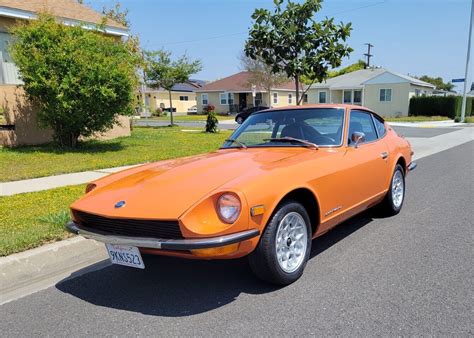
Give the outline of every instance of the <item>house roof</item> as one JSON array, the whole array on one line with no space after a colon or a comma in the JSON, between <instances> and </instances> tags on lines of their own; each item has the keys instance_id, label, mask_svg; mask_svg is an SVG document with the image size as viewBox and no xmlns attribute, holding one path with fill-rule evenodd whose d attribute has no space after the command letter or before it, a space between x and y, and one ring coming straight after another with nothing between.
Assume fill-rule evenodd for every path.
<instances>
[{"instance_id":1,"label":"house roof","mask_svg":"<svg viewBox=\"0 0 474 338\"><path fill-rule=\"evenodd\" d=\"M173 85L172 91L183 92L194 92L201 88L206 82L202 80L190 79L188 82L184 83L179 83L174 86ZM165 89L161 88L157 88L159 89L148 87L148 85L145 89L146 92L162 91Z\"/></svg>"},{"instance_id":2,"label":"house roof","mask_svg":"<svg viewBox=\"0 0 474 338\"><path fill-rule=\"evenodd\" d=\"M0 0L0 16L5 16L23 19L30 19L35 18L37 13L46 11L49 12L55 16L63 19L67 19L77 22L82 22L94 24L101 24L104 17L102 15L86 5L80 4L75 0ZM113 28L117 30L117 32L126 32L127 28L118 22L108 19L105 25L109 28ZM110 33L115 33L112 29ZM117 34L118 35L125 35L123 34Z\"/></svg>"},{"instance_id":3,"label":"house roof","mask_svg":"<svg viewBox=\"0 0 474 338\"><path fill-rule=\"evenodd\" d=\"M251 73L244 71L237 73L232 75L213 82L208 83L198 90L198 92L218 91L231 92L248 92L252 91L251 82ZM293 80L286 83L278 86L272 89L279 90L295 90L296 88ZM257 86L256 90L259 92L266 91L262 86Z\"/></svg>"},{"instance_id":4,"label":"house roof","mask_svg":"<svg viewBox=\"0 0 474 338\"><path fill-rule=\"evenodd\" d=\"M383 75L390 75L393 79L393 77L401 79L404 82L409 82L416 85L434 88L433 85L415 78L388 70L383 68L371 68L359 70L328 79L325 82L313 84L310 88L320 88L339 89L362 88L369 82L376 82L376 78ZM384 83L382 78L380 78L380 82L376 83Z\"/></svg>"}]
</instances>

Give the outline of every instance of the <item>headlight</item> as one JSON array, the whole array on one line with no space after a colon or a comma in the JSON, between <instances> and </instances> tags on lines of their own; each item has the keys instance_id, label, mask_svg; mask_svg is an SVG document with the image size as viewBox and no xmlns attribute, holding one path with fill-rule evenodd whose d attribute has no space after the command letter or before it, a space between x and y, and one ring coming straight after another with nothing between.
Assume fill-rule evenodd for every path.
<instances>
[{"instance_id":1,"label":"headlight","mask_svg":"<svg viewBox=\"0 0 474 338\"><path fill-rule=\"evenodd\" d=\"M220 196L217 202L217 212L220 218L223 222L231 224L235 222L239 216L241 211L241 203L239 199L235 194L229 193L225 193Z\"/></svg>"},{"instance_id":2,"label":"headlight","mask_svg":"<svg viewBox=\"0 0 474 338\"><path fill-rule=\"evenodd\" d=\"M87 185L85 191L86 194L90 192L91 191L96 188L96 184L90 183L88 184Z\"/></svg>"}]
</instances>

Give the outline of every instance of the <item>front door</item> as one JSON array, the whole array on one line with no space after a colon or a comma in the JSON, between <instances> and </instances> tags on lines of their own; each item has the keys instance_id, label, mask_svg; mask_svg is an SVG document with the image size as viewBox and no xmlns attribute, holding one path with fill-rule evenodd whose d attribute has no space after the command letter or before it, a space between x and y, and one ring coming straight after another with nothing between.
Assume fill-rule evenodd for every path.
<instances>
[{"instance_id":1,"label":"front door","mask_svg":"<svg viewBox=\"0 0 474 338\"><path fill-rule=\"evenodd\" d=\"M245 93L239 93L239 111L241 111L247 107L247 94Z\"/></svg>"}]
</instances>

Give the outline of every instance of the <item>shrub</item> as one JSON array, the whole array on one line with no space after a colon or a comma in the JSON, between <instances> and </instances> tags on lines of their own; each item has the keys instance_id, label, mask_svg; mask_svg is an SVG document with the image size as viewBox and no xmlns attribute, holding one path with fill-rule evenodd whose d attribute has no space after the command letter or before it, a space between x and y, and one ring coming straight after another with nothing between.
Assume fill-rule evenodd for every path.
<instances>
[{"instance_id":1,"label":"shrub","mask_svg":"<svg viewBox=\"0 0 474 338\"><path fill-rule=\"evenodd\" d=\"M159 107L154 110L156 111L153 111L151 115L154 117L159 117L163 114L163 110Z\"/></svg>"},{"instance_id":2,"label":"shrub","mask_svg":"<svg viewBox=\"0 0 474 338\"><path fill-rule=\"evenodd\" d=\"M84 29L79 26L69 26L61 24L49 14L40 14L37 20L30 20L13 28L12 33L14 37L11 49L12 56L19 69L20 77L24 83L23 87L28 97L39 106L38 120L41 126L51 128L54 133L54 139L60 146L76 147L79 137L85 137L104 132L113 127L120 115L133 115L135 100L135 90L138 82L136 67L140 60L128 43L105 35L97 30Z\"/></svg>"},{"instance_id":3,"label":"shrub","mask_svg":"<svg viewBox=\"0 0 474 338\"><path fill-rule=\"evenodd\" d=\"M218 120L215 114L215 110L214 112L215 107L211 105L208 105L207 108L207 113L206 128L206 132L211 133L215 133L217 132Z\"/></svg>"},{"instance_id":4,"label":"shrub","mask_svg":"<svg viewBox=\"0 0 474 338\"><path fill-rule=\"evenodd\" d=\"M461 114L462 96L449 96L445 97L435 96L426 96L424 97L413 97L410 99L409 110L409 116L445 116L453 119ZM467 98L466 109L466 116L470 116L472 114L473 102L474 104L473 98Z\"/></svg>"}]
</instances>

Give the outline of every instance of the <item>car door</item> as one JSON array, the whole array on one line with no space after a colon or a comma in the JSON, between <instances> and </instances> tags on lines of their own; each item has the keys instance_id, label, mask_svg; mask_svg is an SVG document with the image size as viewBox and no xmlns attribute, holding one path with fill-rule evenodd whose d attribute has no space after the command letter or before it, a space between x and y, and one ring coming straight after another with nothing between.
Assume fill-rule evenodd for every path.
<instances>
[{"instance_id":1,"label":"car door","mask_svg":"<svg viewBox=\"0 0 474 338\"><path fill-rule=\"evenodd\" d=\"M372 113L361 109L351 109L349 119L349 125L347 137L347 146L344 158L345 165L349 179L348 182L347 205L348 209L353 209L375 199L385 192L389 162L388 159L389 155L388 148L383 140L379 135L377 131ZM350 138L354 132L362 132L365 136L365 140L357 144Z\"/></svg>"}]
</instances>

